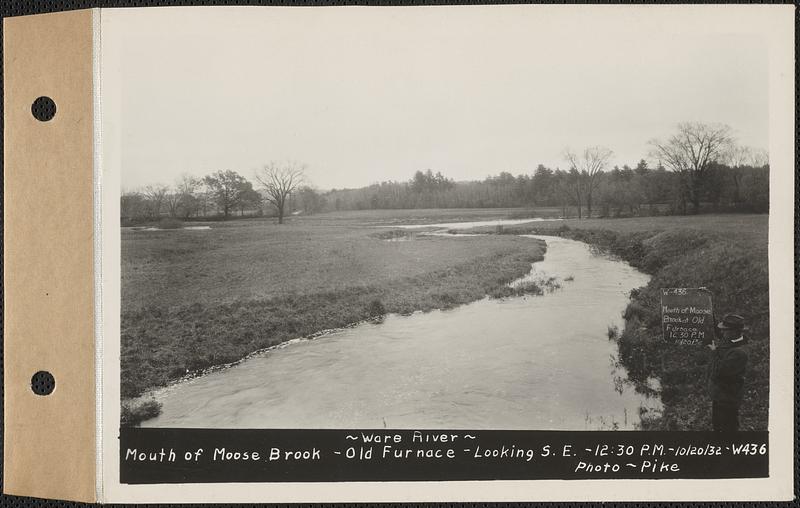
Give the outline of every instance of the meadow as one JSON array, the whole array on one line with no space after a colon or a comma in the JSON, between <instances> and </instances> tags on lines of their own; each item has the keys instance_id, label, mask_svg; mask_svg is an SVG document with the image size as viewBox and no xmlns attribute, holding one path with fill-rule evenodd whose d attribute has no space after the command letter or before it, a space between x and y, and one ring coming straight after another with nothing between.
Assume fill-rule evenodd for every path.
<instances>
[{"instance_id":1,"label":"meadow","mask_svg":"<svg viewBox=\"0 0 800 508\"><path fill-rule=\"evenodd\" d=\"M387 314L451 308L492 294L507 297L506 284L530 271L531 263L542 258L545 242L515 237L446 238L421 235L368 225L358 213L349 218L347 214L294 218L281 226L266 220L249 220L214 223L209 230L142 231L124 228L122 234L121 386L123 398L137 397L147 391L206 368L233 362L255 351L327 329L341 327ZM390 241L398 233L403 241Z\"/></svg>"},{"instance_id":2,"label":"meadow","mask_svg":"<svg viewBox=\"0 0 800 508\"><path fill-rule=\"evenodd\" d=\"M284 226L258 219L214 222L209 230L138 231L122 228L122 396L127 400L207 368L237 361L250 353L296 338L392 313L407 313L455 307L487 296L512 296L506 284L530 271L530 264L544 256L544 243L515 235L527 233L555 234L581 240L620 257L653 276L649 285L632 293L624 330L619 334L620 361L629 370L629 382L643 392L651 389L647 378L657 377L661 381L662 416L643 421L644 429L709 429L710 404L703 379L709 356L707 349L672 346L660 341L659 287L708 287L713 292L717 318L728 312L739 312L749 319L750 361L741 418L743 429L766 429L768 412L769 343L766 215L714 215L548 221L499 228L476 228L476 232L504 234L467 238L426 236L390 227L411 224L557 216L558 210L495 209L397 210L334 212L304 217L291 217ZM152 416L159 409L147 400L139 412Z\"/></svg>"}]
</instances>

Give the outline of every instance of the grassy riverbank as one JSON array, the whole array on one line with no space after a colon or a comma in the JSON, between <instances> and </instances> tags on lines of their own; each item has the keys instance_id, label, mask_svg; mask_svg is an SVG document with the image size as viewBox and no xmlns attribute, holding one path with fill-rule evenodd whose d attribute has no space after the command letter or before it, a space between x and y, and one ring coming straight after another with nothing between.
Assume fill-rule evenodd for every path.
<instances>
[{"instance_id":1,"label":"grassy riverbank","mask_svg":"<svg viewBox=\"0 0 800 508\"><path fill-rule=\"evenodd\" d=\"M404 313L450 308L479 299L489 294L504 295L500 288L529 271L531 263L542 258L544 242L514 237L447 238L415 235L406 241L386 241L400 234L388 234L385 228L367 227L361 221L332 217L293 221L281 226L265 221L235 221L213 225L211 230L141 231L122 230L122 266L121 381L123 398L134 397L192 372L235 361L255 351L330 328L340 327L387 313Z\"/></svg>"},{"instance_id":2,"label":"grassy riverbank","mask_svg":"<svg viewBox=\"0 0 800 508\"><path fill-rule=\"evenodd\" d=\"M619 339L620 360L629 371L630 380L646 392L648 377L657 377L661 382L661 398L664 405L663 416L643 422L644 429L695 430L710 429L710 404L704 377L710 354L707 349L667 345L660 341L661 334L659 289L665 287L708 287L713 293L714 310L719 320L727 312L741 313L748 321L749 359L743 404L740 413L740 425L743 430L766 430L768 422L769 376L769 303L768 296L767 215L729 215L720 216L678 217L550 222L504 228L503 233L512 234L531 233L556 234L582 241L619 256L653 277L646 287L634 292L625 314L626 326Z\"/></svg>"}]
</instances>

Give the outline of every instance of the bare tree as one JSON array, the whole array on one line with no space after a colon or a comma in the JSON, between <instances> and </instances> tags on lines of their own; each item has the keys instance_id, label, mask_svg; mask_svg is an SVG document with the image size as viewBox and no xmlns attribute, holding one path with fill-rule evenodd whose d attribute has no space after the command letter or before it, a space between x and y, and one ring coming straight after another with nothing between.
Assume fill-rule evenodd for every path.
<instances>
[{"instance_id":1,"label":"bare tree","mask_svg":"<svg viewBox=\"0 0 800 508\"><path fill-rule=\"evenodd\" d=\"M734 168L749 165L753 157L753 152L751 148L747 146L735 144L732 143L722 158L729 167Z\"/></svg>"},{"instance_id":2,"label":"bare tree","mask_svg":"<svg viewBox=\"0 0 800 508\"><path fill-rule=\"evenodd\" d=\"M168 186L161 184L156 184L154 185L149 185L144 189L143 193L147 200L149 205L151 218L159 218L160 216L162 205L169 190Z\"/></svg>"},{"instance_id":3,"label":"bare tree","mask_svg":"<svg viewBox=\"0 0 800 508\"><path fill-rule=\"evenodd\" d=\"M570 167L570 174L574 169L573 191L578 202L578 214L581 219L581 204L585 196L587 207L587 217L591 217L593 194L600 182L598 176L607 166L614 153L609 149L601 146L586 147L579 155L569 149L565 149L563 155Z\"/></svg>"},{"instance_id":4,"label":"bare tree","mask_svg":"<svg viewBox=\"0 0 800 508\"><path fill-rule=\"evenodd\" d=\"M283 163L270 162L258 171L256 173L256 179L261 185L265 193L265 199L275 207L278 213L278 222L282 225L285 212L285 206L288 198L304 181L306 165L292 161Z\"/></svg>"},{"instance_id":5,"label":"bare tree","mask_svg":"<svg viewBox=\"0 0 800 508\"><path fill-rule=\"evenodd\" d=\"M759 148L751 149L751 158L749 162L752 167L762 168L769 165L769 153L767 149Z\"/></svg>"},{"instance_id":6,"label":"bare tree","mask_svg":"<svg viewBox=\"0 0 800 508\"><path fill-rule=\"evenodd\" d=\"M179 207L181 199L181 195L177 191L173 192L168 191L164 199L166 203L168 212L170 217L175 218L178 216L179 211Z\"/></svg>"},{"instance_id":7,"label":"bare tree","mask_svg":"<svg viewBox=\"0 0 800 508\"><path fill-rule=\"evenodd\" d=\"M731 143L727 151L724 155L724 162L729 166L729 170L733 184L733 192L732 201L736 204L742 203L744 192L742 181L749 168L762 168L768 165L768 154L767 150Z\"/></svg>"},{"instance_id":8,"label":"bare tree","mask_svg":"<svg viewBox=\"0 0 800 508\"><path fill-rule=\"evenodd\" d=\"M692 204L694 213L699 212L700 196L700 187L707 171L711 164L723 160L732 145L733 140L730 127L722 124L707 124L692 122L678 124L678 131L665 141L657 140L650 141L651 149L651 155L661 161L671 170L680 174L683 186L682 191Z\"/></svg>"},{"instance_id":9,"label":"bare tree","mask_svg":"<svg viewBox=\"0 0 800 508\"><path fill-rule=\"evenodd\" d=\"M200 207L200 201L198 195L198 190L203 183L201 179L192 176L184 173L178 180L175 185L176 193L178 196L178 207L182 213L183 217L187 219L198 211Z\"/></svg>"},{"instance_id":10,"label":"bare tree","mask_svg":"<svg viewBox=\"0 0 800 508\"><path fill-rule=\"evenodd\" d=\"M753 151L753 157L751 161L752 165L757 168L762 168L769 165L769 151L765 148L758 148Z\"/></svg>"}]
</instances>

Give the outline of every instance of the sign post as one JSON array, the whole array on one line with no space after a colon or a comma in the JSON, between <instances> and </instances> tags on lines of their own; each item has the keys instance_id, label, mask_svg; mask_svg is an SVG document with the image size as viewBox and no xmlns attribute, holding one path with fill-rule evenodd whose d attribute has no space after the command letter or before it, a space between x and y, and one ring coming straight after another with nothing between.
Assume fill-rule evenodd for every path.
<instances>
[{"instance_id":1,"label":"sign post","mask_svg":"<svg viewBox=\"0 0 800 508\"><path fill-rule=\"evenodd\" d=\"M715 327L711 292L704 288L661 288L662 329L664 341L678 345L696 346L710 343L714 337Z\"/></svg>"}]
</instances>

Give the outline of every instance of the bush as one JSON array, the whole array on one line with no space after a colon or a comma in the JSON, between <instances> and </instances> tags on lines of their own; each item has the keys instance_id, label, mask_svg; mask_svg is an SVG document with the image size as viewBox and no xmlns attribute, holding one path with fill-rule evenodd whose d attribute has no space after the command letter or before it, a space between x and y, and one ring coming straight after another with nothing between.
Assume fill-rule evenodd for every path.
<instances>
[{"instance_id":1,"label":"bush","mask_svg":"<svg viewBox=\"0 0 800 508\"><path fill-rule=\"evenodd\" d=\"M391 229L393 230L380 231L369 235L370 237L382 240L387 240L404 239L402 238L410 239L414 234L410 231L399 229Z\"/></svg>"},{"instance_id":2,"label":"bush","mask_svg":"<svg viewBox=\"0 0 800 508\"><path fill-rule=\"evenodd\" d=\"M159 222L159 229L180 229L183 227L183 223L181 220L174 218L162 218Z\"/></svg>"},{"instance_id":3,"label":"bush","mask_svg":"<svg viewBox=\"0 0 800 508\"><path fill-rule=\"evenodd\" d=\"M507 285L504 285L494 288L489 293L490 298L499 299L516 295L513 287Z\"/></svg>"},{"instance_id":4,"label":"bush","mask_svg":"<svg viewBox=\"0 0 800 508\"><path fill-rule=\"evenodd\" d=\"M542 281L527 281L511 286L507 285L495 288L488 293L491 298L499 299L509 297L531 295L542 295L545 289L551 291L561 288L554 276Z\"/></svg>"},{"instance_id":5,"label":"bush","mask_svg":"<svg viewBox=\"0 0 800 508\"><path fill-rule=\"evenodd\" d=\"M162 407L161 403L153 399L138 403L130 401L123 401L121 405L121 415L120 422L122 426L131 427L138 426L141 422L158 416L161 412Z\"/></svg>"},{"instance_id":6,"label":"bush","mask_svg":"<svg viewBox=\"0 0 800 508\"><path fill-rule=\"evenodd\" d=\"M376 317L380 317L386 313L386 309L381 301L377 299L373 299L369 304L367 310L368 315L372 318Z\"/></svg>"}]
</instances>

